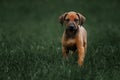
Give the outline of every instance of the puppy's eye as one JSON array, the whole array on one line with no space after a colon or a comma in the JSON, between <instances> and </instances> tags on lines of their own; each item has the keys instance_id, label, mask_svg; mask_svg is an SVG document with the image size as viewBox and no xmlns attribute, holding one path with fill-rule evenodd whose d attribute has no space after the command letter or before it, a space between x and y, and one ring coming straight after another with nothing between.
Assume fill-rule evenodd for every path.
<instances>
[{"instance_id":1,"label":"puppy's eye","mask_svg":"<svg viewBox=\"0 0 120 80\"><path fill-rule=\"evenodd\" d=\"M65 21L69 22L71 20L69 19L65 19Z\"/></svg>"},{"instance_id":2,"label":"puppy's eye","mask_svg":"<svg viewBox=\"0 0 120 80\"><path fill-rule=\"evenodd\" d=\"M74 19L75 22L79 21L79 19Z\"/></svg>"}]
</instances>

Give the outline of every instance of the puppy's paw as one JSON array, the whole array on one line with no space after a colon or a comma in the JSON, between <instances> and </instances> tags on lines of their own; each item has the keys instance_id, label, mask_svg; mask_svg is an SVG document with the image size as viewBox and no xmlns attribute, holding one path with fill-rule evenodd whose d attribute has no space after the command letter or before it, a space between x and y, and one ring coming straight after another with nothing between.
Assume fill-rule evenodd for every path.
<instances>
[{"instance_id":1,"label":"puppy's paw","mask_svg":"<svg viewBox=\"0 0 120 80\"><path fill-rule=\"evenodd\" d=\"M83 60L78 60L78 64L81 68L83 65Z\"/></svg>"}]
</instances>

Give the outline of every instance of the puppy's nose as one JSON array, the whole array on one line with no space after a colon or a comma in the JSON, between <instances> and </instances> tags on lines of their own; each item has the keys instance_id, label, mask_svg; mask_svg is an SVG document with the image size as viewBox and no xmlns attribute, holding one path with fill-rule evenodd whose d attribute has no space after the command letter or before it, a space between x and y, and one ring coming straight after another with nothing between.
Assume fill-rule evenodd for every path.
<instances>
[{"instance_id":1,"label":"puppy's nose","mask_svg":"<svg viewBox=\"0 0 120 80\"><path fill-rule=\"evenodd\" d=\"M69 26L70 29L74 29L74 26Z\"/></svg>"},{"instance_id":2,"label":"puppy's nose","mask_svg":"<svg viewBox=\"0 0 120 80\"><path fill-rule=\"evenodd\" d=\"M74 29L75 25L74 27L74 24L70 24L69 27L70 29Z\"/></svg>"}]
</instances>

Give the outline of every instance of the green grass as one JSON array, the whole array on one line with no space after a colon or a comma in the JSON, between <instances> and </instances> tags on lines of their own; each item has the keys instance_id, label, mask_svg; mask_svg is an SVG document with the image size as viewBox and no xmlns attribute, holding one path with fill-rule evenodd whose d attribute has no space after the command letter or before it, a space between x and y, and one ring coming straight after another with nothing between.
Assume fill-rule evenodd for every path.
<instances>
[{"instance_id":1,"label":"green grass","mask_svg":"<svg viewBox=\"0 0 120 80\"><path fill-rule=\"evenodd\" d=\"M60 1L52 0L53 1L47 0L19 0L21 1L15 0L1 0L0 3L0 80L119 80L120 78L120 21L119 17L120 11L120 4L119 6L120 1L116 0L103 0L99 1L95 0L58 0ZM87 53L85 58L84 67L80 68L77 63L77 55L70 55L69 60L63 60L61 52L61 38L63 31L64 27L59 24L58 17L63 13L67 11L71 11L72 10L80 12L86 16L86 22L83 26L87 29L88 35L88 48Z\"/></svg>"}]
</instances>

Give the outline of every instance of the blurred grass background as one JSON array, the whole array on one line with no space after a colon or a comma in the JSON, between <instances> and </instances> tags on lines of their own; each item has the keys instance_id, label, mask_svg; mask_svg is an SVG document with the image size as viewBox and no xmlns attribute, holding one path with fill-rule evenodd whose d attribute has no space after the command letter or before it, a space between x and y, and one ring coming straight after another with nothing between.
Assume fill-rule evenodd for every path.
<instances>
[{"instance_id":1,"label":"blurred grass background","mask_svg":"<svg viewBox=\"0 0 120 80\"><path fill-rule=\"evenodd\" d=\"M99 0L101 1L95 0L51 0L53 1L47 0L0 0L0 80L119 80L120 78L120 20L119 15L120 17L120 10L119 0ZM87 30L88 34L88 48L87 53L85 59L84 67L80 68L77 63L76 55L74 56L70 56L68 61L62 59L61 48L61 38L63 31L64 27L59 24L58 17L62 14L68 11L76 11L81 13L86 16L86 21L84 26Z\"/></svg>"}]
</instances>

